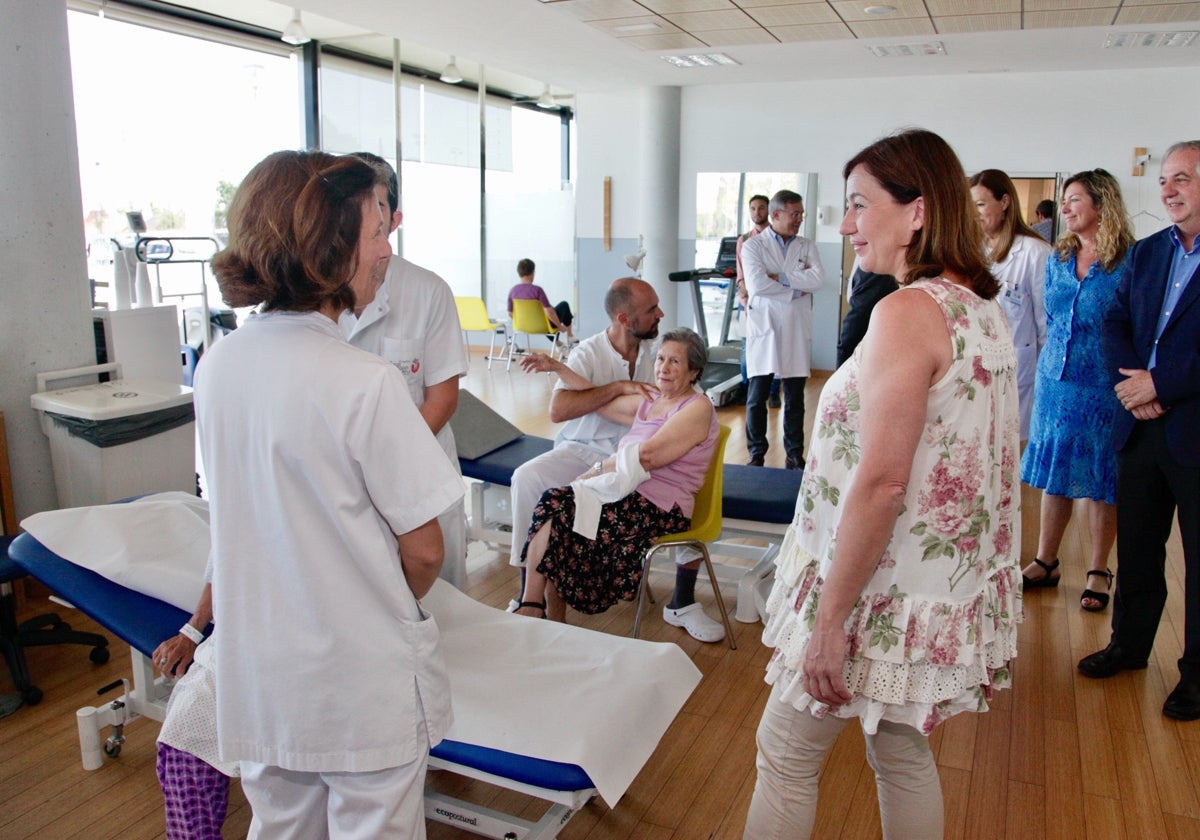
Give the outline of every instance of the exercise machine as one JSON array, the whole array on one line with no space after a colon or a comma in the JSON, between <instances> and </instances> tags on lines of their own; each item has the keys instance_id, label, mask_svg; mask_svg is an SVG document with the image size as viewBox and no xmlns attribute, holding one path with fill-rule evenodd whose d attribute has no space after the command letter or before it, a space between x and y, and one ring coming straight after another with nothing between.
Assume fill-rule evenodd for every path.
<instances>
[{"instance_id":1,"label":"exercise machine","mask_svg":"<svg viewBox=\"0 0 1200 840\"><path fill-rule=\"evenodd\" d=\"M708 362L700 378L700 386L716 407L727 405L745 398L741 368L742 340L729 340L729 334L733 311L737 304L736 275L736 250L738 236L722 238L714 267L685 270L669 273L671 282L691 283L696 329L708 349ZM725 296L719 341L714 344L710 339L704 311L702 289L704 285L714 285L724 290Z\"/></svg>"}]
</instances>

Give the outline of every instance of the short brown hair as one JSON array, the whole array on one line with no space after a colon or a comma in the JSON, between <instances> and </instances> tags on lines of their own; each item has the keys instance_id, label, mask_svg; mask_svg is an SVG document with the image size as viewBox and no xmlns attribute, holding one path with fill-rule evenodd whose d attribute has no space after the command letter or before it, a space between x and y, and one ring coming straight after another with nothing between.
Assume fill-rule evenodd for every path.
<instances>
[{"instance_id":1,"label":"short brown hair","mask_svg":"<svg viewBox=\"0 0 1200 840\"><path fill-rule=\"evenodd\" d=\"M960 275L975 294L985 299L993 299L1001 287L988 269L984 256L981 226L972 206L965 173L953 149L939 136L924 129L908 129L885 137L868 146L848 161L843 168L843 177L848 178L852 170L861 164L898 203L908 204L920 197L924 199L924 223L907 248L905 259L908 270L897 282L906 285L920 279L938 277L948 272Z\"/></svg>"},{"instance_id":2,"label":"short brown hair","mask_svg":"<svg viewBox=\"0 0 1200 840\"><path fill-rule=\"evenodd\" d=\"M271 154L253 168L240 185L232 201L228 215L229 245L213 257L212 268L225 301L234 307L263 305L265 310L316 311L332 300L338 310L354 307L354 294L348 283L355 274L364 200L372 196L377 177L371 166L355 156L336 157L322 152L284 151Z\"/></svg>"},{"instance_id":3,"label":"short brown hair","mask_svg":"<svg viewBox=\"0 0 1200 840\"><path fill-rule=\"evenodd\" d=\"M535 262L528 258L522 258L517 265L517 272L519 277L527 277L533 275L535 271Z\"/></svg>"}]
</instances>

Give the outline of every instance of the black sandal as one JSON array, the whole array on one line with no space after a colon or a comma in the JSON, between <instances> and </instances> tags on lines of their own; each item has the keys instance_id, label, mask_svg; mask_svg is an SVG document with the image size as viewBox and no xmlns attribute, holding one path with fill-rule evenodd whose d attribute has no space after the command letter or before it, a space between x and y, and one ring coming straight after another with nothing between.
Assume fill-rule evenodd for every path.
<instances>
[{"instance_id":1,"label":"black sandal","mask_svg":"<svg viewBox=\"0 0 1200 840\"><path fill-rule=\"evenodd\" d=\"M546 617L546 606L545 602L529 601L521 601L516 609L527 608L532 608L540 610L541 614L540 618L545 619Z\"/></svg>"},{"instance_id":2,"label":"black sandal","mask_svg":"<svg viewBox=\"0 0 1200 840\"><path fill-rule=\"evenodd\" d=\"M1041 567L1045 572L1044 576L1036 579L1032 579L1023 574L1023 585L1024 589L1029 589L1053 587L1057 587L1061 580L1061 574L1058 576L1053 576L1054 572L1058 571L1061 562L1056 558L1052 564L1047 564L1035 557L1032 562Z\"/></svg>"},{"instance_id":3,"label":"black sandal","mask_svg":"<svg viewBox=\"0 0 1200 840\"><path fill-rule=\"evenodd\" d=\"M1081 609L1091 612L1100 612L1106 609L1110 600L1110 592L1097 592L1087 587L1081 595ZM1114 574L1107 570L1091 570L1086 573L1086 578L1094 575L1106 578L1110 591L1114 580ZM1098 606L1089 606L1083 603L1087 598L1098 602Z\"/></svg>"}]
</instances>

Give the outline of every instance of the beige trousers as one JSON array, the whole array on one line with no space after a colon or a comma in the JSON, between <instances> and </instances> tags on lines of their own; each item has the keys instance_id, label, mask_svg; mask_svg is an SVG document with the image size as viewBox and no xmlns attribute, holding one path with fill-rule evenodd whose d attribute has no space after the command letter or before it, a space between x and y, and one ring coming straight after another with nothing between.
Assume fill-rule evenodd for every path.
<instances>
[{"instance_id":1,"label":"beige trousers","mask_svg":"<svg viewBox=\"0 0 1200 840\"><path fill-rule=\"evenodd\" d=\"M821 720L780 700L778 683L769 697L757 733L757 780L743 836L745 840L800 840L811 837L816 811L821 761L849 721L829 715ZM943 836L943 805L939 779L927 738L911 727L880 720L876 735L866 735L867 758L875 773L884 840L940 840Z\"/></svg>"}]
</instances>

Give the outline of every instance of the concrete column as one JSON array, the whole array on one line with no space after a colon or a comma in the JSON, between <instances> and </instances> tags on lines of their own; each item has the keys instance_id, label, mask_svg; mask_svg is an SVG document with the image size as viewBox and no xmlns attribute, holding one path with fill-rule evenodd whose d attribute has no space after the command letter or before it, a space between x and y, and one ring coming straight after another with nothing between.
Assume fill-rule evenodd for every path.
<instances>
[{"instance_id":1,"label":"concrete column","mask_svg":"<svg viewBox=\"0 0 1200 840\"><path fill-rule=\"evenodd\" d=\"M29 402L38 372L95 363L92 335L65 2L0 0L0 100L0 383L0 408L5 416L18 517L56 506L49 449Z\"/></svg>"},{"instance_id":2,"label":"concrete column","mask_svg":"<svg viewBox=\"0 0 1200 840\"><path fill-rule=\"evenodd\" d=\"M679 269L679 165L681 106L681 88L660 86L643 89L641 99L642 108L638 146L641 152L640 203L641 227L639 231L644 237L647 255L642 268L642 277L653 285L658 293L664 315L663 324L670 327L678 324L677 310L678 284L670 283L668 273ZM686 317L690 323L690 311Z\"/></svg>"}]
</instances>

